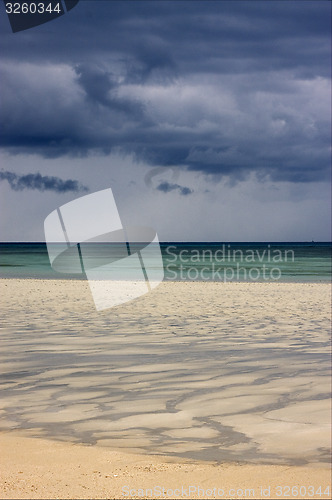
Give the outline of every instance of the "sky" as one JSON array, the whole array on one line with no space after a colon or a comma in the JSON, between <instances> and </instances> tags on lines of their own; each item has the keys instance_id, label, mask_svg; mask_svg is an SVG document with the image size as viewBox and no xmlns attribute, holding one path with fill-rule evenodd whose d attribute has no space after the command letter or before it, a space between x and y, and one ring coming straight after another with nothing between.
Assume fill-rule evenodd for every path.
<instances>
[{"instance_id":1,"label":"sky","mask_svg":"<svg viewBox=\"0 0 332 500\"><path fill-rule=\"evenodd\" d=\"M82 0L68 13L50 22L16 33L12 33L3 2L0 6L1 149L0 154L0 241L44 241L43 220L56 208L77 198L102 189L111 188L123 223L152 226L162 241L331 241L331 220L330 178L331 173L331 2L318 0L172 1Z\"/></svg>"}]
</instances>

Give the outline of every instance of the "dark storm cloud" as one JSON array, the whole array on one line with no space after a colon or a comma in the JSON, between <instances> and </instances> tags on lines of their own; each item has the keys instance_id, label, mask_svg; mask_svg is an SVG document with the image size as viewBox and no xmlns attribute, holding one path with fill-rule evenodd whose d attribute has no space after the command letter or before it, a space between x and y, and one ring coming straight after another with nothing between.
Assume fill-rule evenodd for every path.
<instances>
[{"instance_id":1,"label":"dark storm cloud","mask_svg":"<svg viewBox=\"0 0 332 500\"><path fill-rule=\"evenodd\" d=\"M172 191L177 190L179 191L181 195L186 195L184 196L194 193L192 192L194 191L187 187L179 185L180 184L173 184L166 181L163 181L158 185L156 189L162 192L167 193L171 192Z\"/></svg>"},{"instance_id":2,"label":"dark storm cloud","mask_svg":"<svg viewBox=\"0 0 332 500\"><path fill-rule=\"evenodd\" d=\"M129 99L119 98L117 95L119 85L112 73L94 64L80 64L75 67L75 71L78 76L77 82L85 92L87 100L93 105L97 104L108 107L111 111L121 113L125 115L125 120L129 117L133 119L140 120L144 120L144 108L142 104Z\"/></svg>"},{"instance_id":3,"label":"dark storm cloud","mask_svg":"<svg viewBox=\"0 0 332 500\"><path fill-rule=\"evenodd\" d=\"M88 187L81 185L77 180L63 180L57 177L51 176L43 176L39 173L34 174L18 175L16 173L7 171L0 171L0 181L7 180L11 188L16 191L21 191L25 189L44 191L53 191L59 193L63 193L73 191L73 192L88 191Z\"/></svg>"},{"instance_id":4,"label":"dark storm cloud","mask_svg":"<svg viewBox=\"0 0 332 500\"><path fill-rule=\"evenodd\" d=\"M3 114L5 126L2 135L2 146L12 153L35 153L45 157L84 156L97 153L108 154L113 151L133 155L136 160L155 166L171 166L240 179L254 171L261 180L267 178L296 182L308 182L327 178L330 166L330 135L329 98L331 30L330 25L330 3L320 1L252 1L152 2L82 1L69 14L38 28L15 34L10 33L9 27L3 26Z\"/></svg>"},{"instance_id":5,"label":"dark storm cloud","mask_svg":"<svg viewBox=\"0 0 332 500\"><path fill-rule=\"evenodd\" d=\"M143 75L150 76L153 71L168 68L170 72L178 69L181 74L186 71L205 72L209 66L212 72L241 70L246 62L246 69L255 70L259 67L265 71L267 62L274 68L302 67L312 71L313 76L318 73L329 74L329 69L317 55L328 56L329 48L328 44L330 4L321 0L310 1L223 1L156 1L83 1L68 15L54 21L50 24L14 35L10 31L8 20L2 15L1 26L5 34L3 43L5 47L4 56L18 60L42 61L50 60L71 62L85 60L102 62L114 56L125 61L130 69L140 67ZM41 44L46 36L49 43Z\"/></svg>"}]
</instances>

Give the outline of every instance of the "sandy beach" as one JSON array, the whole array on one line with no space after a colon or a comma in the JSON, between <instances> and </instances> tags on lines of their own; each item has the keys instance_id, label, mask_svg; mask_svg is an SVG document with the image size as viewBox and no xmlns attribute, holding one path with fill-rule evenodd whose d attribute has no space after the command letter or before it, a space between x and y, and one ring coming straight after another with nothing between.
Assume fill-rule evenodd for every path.
<instances>
[{"instance_id":1,"label":"sandy beach","mask_svg":"<svg viewBox=\"0 0 332 500\"><path fill-rule=\"evenodd\" d=\"M64 499L75 498L79 499L146 498L249 498L329 498L327 492L331 490L329 468L296 467L268 465L213 464L215 463L175 461L169 458L132 454L91 446L86 446L56 442L22 436L18 433L4 434L0 435L1 451L1 498L8 499L52 499L59 498Z\"/></svg>"},{"instance_id":2,"label":"sandy beach","mask_svg":"<svg viewBox=\"0 0 332 500\"><path fill-rule=\"evenodd\" d=\"M102 312L95 312L87 281L1 279L2 343L1 478L1 498L163 498L156 487L165 488L164 498L187 498L180 488L201 487L190 491L189 498L219 498L234 498L328 498L330 448L330 287L325 283L163 283L152 292L136 300ZM302 488L298 493L287 490L288 486Z\"/></svg>"}]
</instances>

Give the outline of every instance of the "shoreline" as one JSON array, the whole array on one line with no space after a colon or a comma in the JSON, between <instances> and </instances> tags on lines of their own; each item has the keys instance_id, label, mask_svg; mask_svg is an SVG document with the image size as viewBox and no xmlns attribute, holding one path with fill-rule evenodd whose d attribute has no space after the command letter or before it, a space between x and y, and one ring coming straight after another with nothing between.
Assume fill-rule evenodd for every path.
<instances>
[{"instance_id":1,"label":"shoreline","mask_svg":"<svg viewBox=\"0 0 332 500\"><path fill-rule=\"evenodd\" d=\"M277 284L312 285L326 285L331 286L331 279L318 280L316 281L312 280L299 281L278 279L274 280L212 280L208 279L202 280L194 279L190 280L182 279L177 280L169 279L165 279L159 284L166 283L187 283L194 284L192 283L202 284L206 283L213 284L221 284L225 285L230 284L245 284L249 285L254 284L279 285ZM62 277L36 277L38 276L30 277L14 277L0 276L0 282L14 280L23 281L43 281L50 282L48 281L63 282L84 282L88 281L86 276L72 278L60 276ZM128 280L124 282L129 282L133 280Z\"/></svg>"},{"instance_id":2,"label":"shoreline","mask_svg":"<svg viewBox=\"0 0 332 500\"><path fill-rule=\"evenodd\" d=\"M283 465L262 465L227 463L217 465L213 463L181 460L153 455L139 455L101 447L59 442L39 438L23 436L21 432L14 431L8 433L0 432L0 446L2 451L0 459L1 469L1 484L0 491L2 499L62 499L77 498L81 499L160 498L221 498L225 499L250 498L313 498L328 499L327 491L331 492L330 467L287 466ZM298 496L301 488L302 496ZM294 495L290 494L293 487Z\"/></svg>"}]
</instances>

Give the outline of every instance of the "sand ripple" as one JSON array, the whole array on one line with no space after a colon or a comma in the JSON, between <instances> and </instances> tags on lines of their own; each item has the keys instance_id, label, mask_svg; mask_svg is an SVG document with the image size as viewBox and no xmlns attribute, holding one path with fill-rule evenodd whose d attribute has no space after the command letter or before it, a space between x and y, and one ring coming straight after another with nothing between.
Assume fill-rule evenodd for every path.
<instances>
[{"instance_id":1,"label":"sand ripple","mask_svg":"<svg viewBox=\"0 0 332 500\"><path fill-rule=\"evenodd\" d=\"M99 313L94 310L87 283L82 281L0 280L2 289L1 305L4 312L2 324L2 429L28 429L36 435L153 453L222 461L246 461L258 463L323 463L329 460L330 427L329 286L325 284L203 283L164 283L151 293L130 303Z\"/></svg>"}]
</instances>

